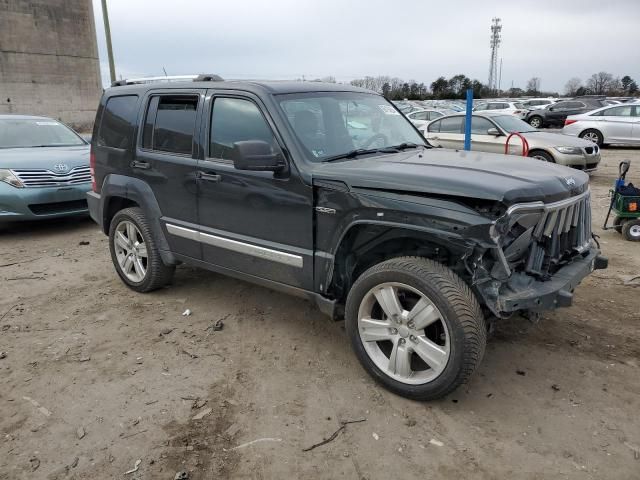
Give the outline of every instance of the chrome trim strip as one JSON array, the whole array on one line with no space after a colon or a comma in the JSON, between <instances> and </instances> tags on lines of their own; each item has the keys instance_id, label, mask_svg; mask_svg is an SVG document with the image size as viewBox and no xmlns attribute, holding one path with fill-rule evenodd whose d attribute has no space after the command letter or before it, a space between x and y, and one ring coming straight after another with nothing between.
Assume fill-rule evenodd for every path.
<instances>
[{"instance_id":1,"label":"chrome trim strip","mask_svg":"<svg viewBox=\"0 0 640 480\"><path fill-rule=\"evenodd\" d=\"M303 257L301 256L246 243L210 234L209 234L167 223L166 226L169 233L173 235L232 251L276 262L292 266L299 268L303 268Z\"/></svg>"},{"instance_id":2,"label":"chrome trim strip","mask_svg":"<svg viewBox=\"0 0 640 480\"><path fill-rule=\"evenodd\" d=\"M515 211L519 213L529 211L548 210L546 211L562 208L575 203L590 195L590 189L587 189L586 191L579 195L572 197L553 203L546 204L542 202L521 203L513 205L507 209L506 215L512 215Z\"/></svg>"}]
</instances>

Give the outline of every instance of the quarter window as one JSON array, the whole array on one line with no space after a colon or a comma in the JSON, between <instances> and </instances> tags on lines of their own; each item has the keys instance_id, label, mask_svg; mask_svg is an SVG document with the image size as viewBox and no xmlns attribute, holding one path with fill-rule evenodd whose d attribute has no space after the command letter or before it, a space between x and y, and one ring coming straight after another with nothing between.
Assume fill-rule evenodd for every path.
<instances>
[{"instance_id":1,"label":"quarter window","mask_svg":"<svg viewBox=\"0 0 640 480\"><path fill-rule=\"evenodd\" d=\"M273 132L258 107L251 101L245 99L220 97L214 100L211 125L209 157L230 161L233 159L232 154L236 142L252 140L258 140L266 142L274 149L278 148Z\"/></svg>"},{"instance_id":2,"label":"quarter window","mask_svg":"<svg viewBox=\"0 0 640 480\"><path fill-rule=\"evenodd\" d=\"M97 140L98 145L115 148L126 149L131 146L131 137L132 125L135 124L137 110L136 108L138 96L134 95L129 95L125 96L115 96L108 99L103 113Z\"/></svg>"},{"instance_id":3,"label":"quarter window","mask_svg":"<svg viewBox=\"0 0 640 480\"><path fill-rule=\"evenodd\" d=\"M165 96L155 96L151 98L145 120L142 143L144 148L148 148L153 150L186 155L191 155L193 148L193 139L195 127L198 101L198 96L178 96L169 95Z\"/></svg>"}]
</instances>

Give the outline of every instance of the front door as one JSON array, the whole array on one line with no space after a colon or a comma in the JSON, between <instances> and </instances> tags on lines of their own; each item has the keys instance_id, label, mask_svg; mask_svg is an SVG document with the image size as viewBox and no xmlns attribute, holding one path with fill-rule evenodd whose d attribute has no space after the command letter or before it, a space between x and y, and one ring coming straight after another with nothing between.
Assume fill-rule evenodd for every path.
<instances>
[{"instance_id":1,"label":"front door","mask_svg":"<svg viewBox=\"0 0 640 480\"><path fill-rule=\"evenodd\" d=\"M198 163L198 192L197 203L199 231L198 237L202 245L204 261L231 271L252 275L288 285L308 289L312 289L313 263L312 188L302 182L293 163L287 158L288 168L282 172L236 170L232 158L234 142L260 140L270 144L274 152L282 149L283 143L275 133L274 125L259 100L251 95L236 95L214 92L207 95L205 115L201 137L206 150L204 157Z\"/></svg>"},{"instance_id":2,"label":"front door","mask_svg":"<svg viewBox=\"0 0 640 480\"><path fill-rule=\"evenodd\" d=\"M172 92L153 92L144 98L144 114L135 157L131 164L136 176L144 180L150 187L161 211L163 225L174 224L186 226L193 225L197 222L196 207L196 173L198 146L194 139L205 98L205 90L195 90L176 94ZM198 259L201 255L200 245L192 239L167 235L167 239L173 252Z\"/></svg>"},{"instance_id":3,"label":"front door","mask_svg":"<svg viewBox=\"0 0 640 480\"><path fill-rule=\"evenodd\" d=\"M612 140L616 142L629 143L633 143L632 130L633 129L632 118L633 109L638 108L631 105L620 106L612 107L602 111L602 116L596 117L603 125L602 130L606 132L605 136L607 140Z\"/></svg>"}]
</instances>

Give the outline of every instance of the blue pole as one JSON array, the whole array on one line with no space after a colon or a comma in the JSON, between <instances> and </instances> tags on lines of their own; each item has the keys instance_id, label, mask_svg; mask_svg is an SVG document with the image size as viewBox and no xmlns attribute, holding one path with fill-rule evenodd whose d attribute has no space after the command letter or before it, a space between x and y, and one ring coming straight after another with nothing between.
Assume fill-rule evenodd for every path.
<instances>
[{"instance_id":1,"label":"blue pole","mask_svg":"<svg viewBox=\"0 0 640 480\"><path fill-rule=\"evenodd\" d=\"M473 89L467 89L466 94L466 106L465 127L464 150L469 151L471 150L471 126L472 120L473 98Z\"/></svg>"}]
</instances>

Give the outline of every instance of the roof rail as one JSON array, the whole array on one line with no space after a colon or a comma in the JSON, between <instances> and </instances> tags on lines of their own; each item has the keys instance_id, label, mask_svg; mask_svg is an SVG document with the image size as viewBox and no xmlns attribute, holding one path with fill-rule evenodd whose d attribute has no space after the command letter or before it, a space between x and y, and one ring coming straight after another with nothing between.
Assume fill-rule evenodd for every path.
<instances>
[{"instance_id":1,"label":"roof rail","mask_svg":"<svg viewBox=\"0 0 640 480\"><path fill-rule=\"evenodd\" d=\"M110 85L113 87L138 84L142 84L162 82L191 81L223 81L223 78L215 74L200 74L198 75L163 76L151 77L145 77L125 79L115 81Z\"/></svg>"}]
</instances>

